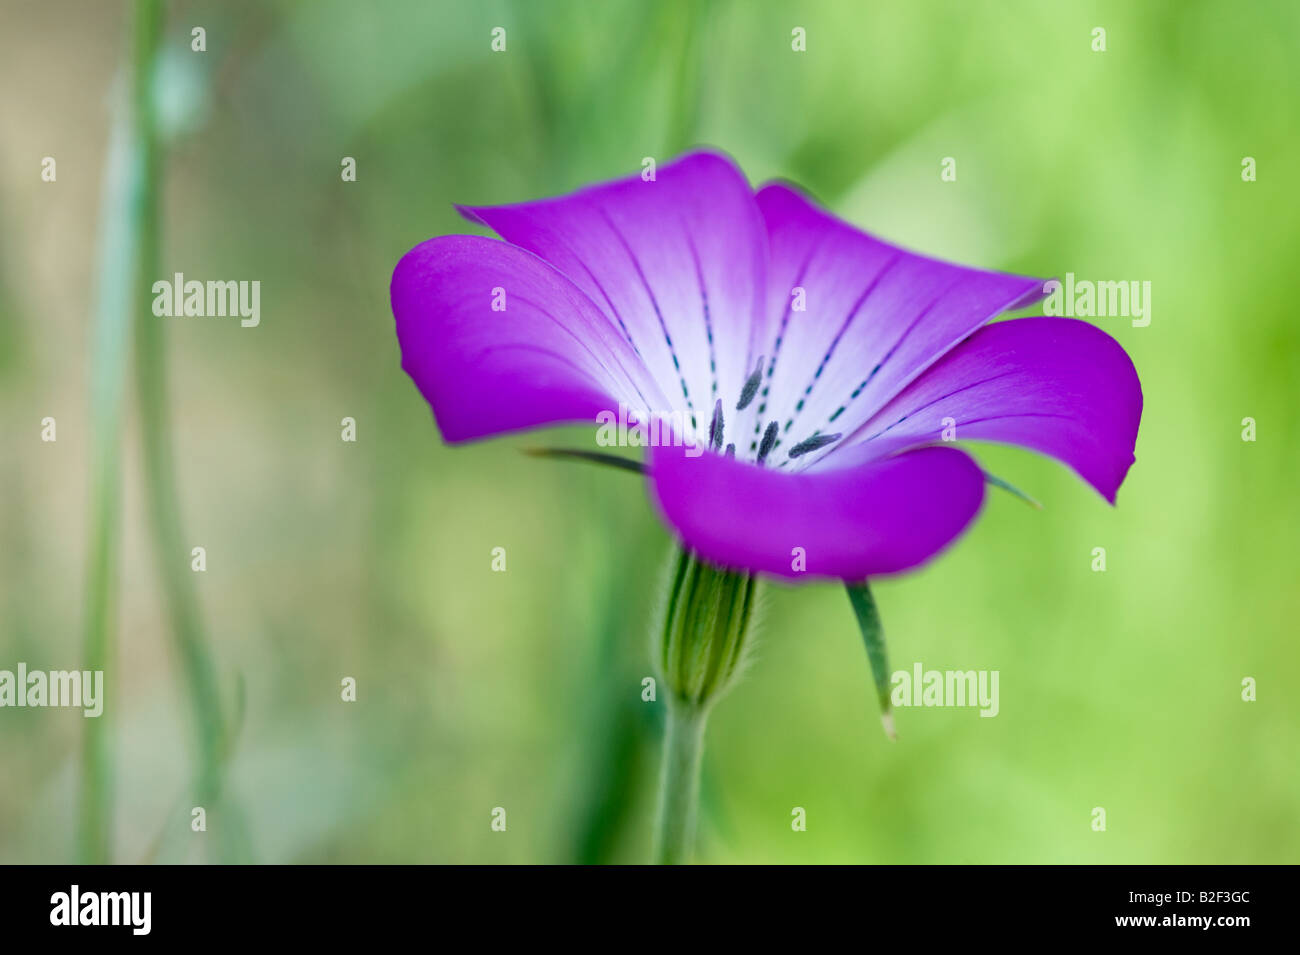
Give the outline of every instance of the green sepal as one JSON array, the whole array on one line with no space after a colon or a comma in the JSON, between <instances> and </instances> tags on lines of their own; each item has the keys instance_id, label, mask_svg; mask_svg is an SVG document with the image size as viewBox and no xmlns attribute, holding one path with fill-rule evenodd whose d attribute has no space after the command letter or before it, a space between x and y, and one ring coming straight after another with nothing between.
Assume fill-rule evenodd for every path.
<instances>
[{"instance_id":1,"label":"green sepal","mask_svg":"<svg viewBox=\"0 0 1300 955\"><path fill-rule=\"evenodd\" d=\"M876 604L866 581L855 584L846 582L845 586L863 638L876 688L882 724L889 739L896 739L890 694L888 660L882 625Z\"/></svg>"},{"instance_id":2,"label":"green sepal","mask_svg":"<svg viewBox=\"0 0 1300 955\"><path fill-rule=\"evenodd\" d=\"M578 449L556 448L526 448L523 453L535 457L557 458L583 461L607 466L640 474L646 473L645 465L633 459L611 454Z\"/></svg>"},{"instance_id":3,"label":"green sepal","mask_svg":"<svg viewBox=\"0 0 1300 955\"><path fill-rule=\"evenodd\" d=\"M1043 510L1043 505L1031 496L1002 479L986 471L984 473L985 481L989 484L1008 492L1024 501L1036 509Z\"/></svg>"}]
</instances>

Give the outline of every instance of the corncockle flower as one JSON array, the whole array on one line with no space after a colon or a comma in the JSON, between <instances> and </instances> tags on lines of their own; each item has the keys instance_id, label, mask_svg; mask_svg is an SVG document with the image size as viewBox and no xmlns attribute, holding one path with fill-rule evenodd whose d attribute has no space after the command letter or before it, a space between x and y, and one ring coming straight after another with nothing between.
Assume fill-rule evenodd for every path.
<instances>
[{"instance_id":1,"label":"corncockle flower","mask_svg":"<svg viewBox=\"0 0 1300 955\"><path fill-rule=\"evenodd\" d=\"M455 234L427 240L405 255L395 270L390 291L404 367L428 402L446 441L459 442L555 423L600 422L627 408L638 421L667 420L694 435L648 442L645 465L651 496L682 547L673 571L655 660L670 701L657 841L663 862L689 859L704 718L740 668L750 628L757 576L845 580L866 643L887 729L891 730L884 645L867 578L913 569L937 555L970 524L983 502L987 474L953 440L975 439L1019 445L1059 458L1112 503L1133 459L1143 397L1133 364L1115 340L1086 322L1060 318L989 319L1043 298L1043 281L945 263L898 248L834 218L789 185L776 182L754 192L730 159L699 151L660 168L657 175L593 186L566 197L461 211L505 240ZM582 449L557 453L600 460L606 455Z\"/></svg>"}]
</instances>

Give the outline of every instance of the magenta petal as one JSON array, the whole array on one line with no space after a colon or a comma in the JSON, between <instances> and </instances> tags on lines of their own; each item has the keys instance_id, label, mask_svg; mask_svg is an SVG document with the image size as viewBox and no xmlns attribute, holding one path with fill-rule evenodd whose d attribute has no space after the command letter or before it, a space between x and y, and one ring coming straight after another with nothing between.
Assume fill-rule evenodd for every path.
<instances>
[{"instance_id":1,"label":"magenta petal","mask_svg":"<svg viewBox=\"0 0 1300 955\"><path fill-rule=\"evenodd\" d=\"M586 188L568 196L497 207L462 207L462 212L496 231L501 237L546 259L580 288L643 359L672 403L654 411L691 411L704 426L717 397L734 403L749 370L751 336L755 329L765 286L766 237L753 194L740 171L726 157L701 151L658 168L652 181L639 176Z\"/></svg>"},{"instance_id":2,"label":"magenta petal","mask_svg":"<svg viewBox=\"0 0 1300 955\"><path fill-rule=\"evenodd\" d=\"M1143 401L1140 383L1131 359L1112 337L1086 322L1063 318L1034 317L1000 322L981 329L915 380L852 437L853 444L828 455L823 466L839 466L942 440L944 428L951 422L957 440L970 439L1010 443L1051 455L1068 464L1111 503L1133 460Z\"/></svg>"},{"instance_id":3,"label":"magenta petal","mask_svg":"<svg viewBox=\"0 0 1300 955\"><path fill-rule=\"evenodd\" d=\"M430 405L446 441L460 441L553 422L591 421L603 410L616 410L620 401L632 408L657 407L663 400L639 359L583 293L553 268L530 253L503 242L472 236L449 236L428 240L405 254L394 271L390 290L403 366Z\"/></svg>"},{"instance_id":4,"label":"magenta petal","mask_svg":"<svg viewBox=\"0 0 1300 955\"><path fill-rule=\"evenodd\" d=\"M934 556L962 532L979 510L985 492L982 471L965 453L953 448L926 448L852 467L793 473L757 466L710 452L693 458L679 448L658 447L650 452L651 486L660 510L688 548L720 566L790 578L813 576L858 580L913 568ZM801 552L806 562L806 571L796 569Z\"/></svg>"},{"instance_id":5,"label":"magenta petal","mask_svg":"<svg viewBox=\"0 0 1300 955\"><path fill-rule=\"evenodd\" d=\"M822 210L789 186L774 183L759 190L757 201L768 229L771 249L763 340L771 360L764 395L766 420L777 420L793 441L812 433L850 433L941 355L1000 312L1026 305L1043 296L1042 280L962 266L919 255L865 233Z\"/></svg>"}]
</instances>

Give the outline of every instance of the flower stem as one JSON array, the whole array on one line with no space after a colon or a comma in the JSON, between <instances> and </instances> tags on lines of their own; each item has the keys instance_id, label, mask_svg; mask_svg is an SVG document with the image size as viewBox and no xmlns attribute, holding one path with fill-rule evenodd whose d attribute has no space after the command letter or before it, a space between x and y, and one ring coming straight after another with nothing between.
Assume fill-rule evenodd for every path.
<instances>
[{"instance_id":1,"label":"flower stem","mask_svg":"<svg viewBox=\"0 0 1300 955\"><path fill-rule=\"evenodd\" d=\"M709 710L737 679L744 662L753 625L757 579L716 566L684 549L679 549L668 578L668 593L655 655L667 702L667 728L661 775L654 859L661 864L689 863L693 854L698 791L705 726Z\"/></svg>"},{"instance_id":2,"label":"flower stem","mask_svg":"<svg viewBox=\"0 0 1300 955\"><path fill-rule=\"evenodd\" d=\"M688 864L693 855L700 773L707 716L707 708L688 704L673 704L668 707L667 729L660 781L659 803L655 842L655 861L659 864Z\"/></svg>"}]
</instances>

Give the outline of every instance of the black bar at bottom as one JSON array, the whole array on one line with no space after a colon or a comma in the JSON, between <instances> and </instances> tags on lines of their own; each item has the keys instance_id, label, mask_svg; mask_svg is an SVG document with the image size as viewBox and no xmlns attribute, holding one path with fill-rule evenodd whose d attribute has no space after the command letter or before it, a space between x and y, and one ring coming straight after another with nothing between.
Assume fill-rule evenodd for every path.
<instances>
[{"instance_id":1,"label":"black bar at bottom","mask_svg":"<svg viewBox=\"0 0 1300 955\"><path fill-rule=\"evenodd\" d=\"M445 867L174 867L128 868L51 866L0 869L0 921L6 941L75 935L80 942L101 938L224 941L287 939L296 943L401 940L422 929L426 940L453 939L443 931L474 932L472 938L495 939L512 929L557 941L632 939L682 933L696 940L723 933L739 938L785 928L824 937L832 931L865 941L915 933L927 944L944 939L1026 939L1106 936L1185 940L1197 935L1227 942L1262 928L1282 929L1288 923L1277 900L1286 898L1294 873L1273 867L840 867L831 872L764 871L756 877L712 868L594 873L580 869L543 875L523 867L510 871Z\"/></svg>"}]
</instances>

